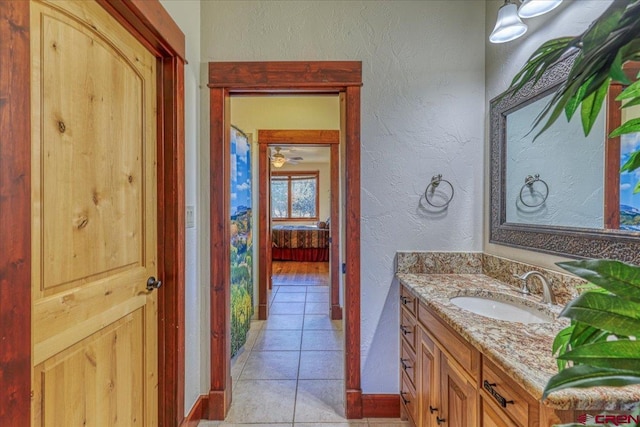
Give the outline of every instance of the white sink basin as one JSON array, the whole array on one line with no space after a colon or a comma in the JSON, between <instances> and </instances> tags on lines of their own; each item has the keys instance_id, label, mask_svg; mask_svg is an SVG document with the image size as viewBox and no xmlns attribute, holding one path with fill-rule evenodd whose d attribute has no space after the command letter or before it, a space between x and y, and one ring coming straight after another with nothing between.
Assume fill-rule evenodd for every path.
<instances>
[{"instance_id":1,"label":"white sink basin","mask_svg":"<svg viewBox=\"0 0 640 427\"><path fill-rule=\"evenodd\" d=\"M543 312L537 311L533 308L527 307L516 303L505 301L500 301L489 298L477 296L458 296L450 299L450 302L463 309L483 316L499 320L524 323L548 323L554 320L552 316Z\"/></svg>"}]
</instances>

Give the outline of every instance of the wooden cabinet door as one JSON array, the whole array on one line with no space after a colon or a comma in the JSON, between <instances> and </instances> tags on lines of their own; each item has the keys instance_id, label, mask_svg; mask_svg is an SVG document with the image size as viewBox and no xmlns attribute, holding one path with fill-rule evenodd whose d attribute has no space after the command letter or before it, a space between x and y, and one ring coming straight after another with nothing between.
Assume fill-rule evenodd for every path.
<instances>
[{"instance_id":1,"label":"wooden cabinet door","mask_svg":"<svg viewBox=\"0 0 640 427\"><path fill-rule=\"evenodd\" d=\"M439 414L440 407L438 397L439 391L438 387L439 381L439 374L438 365L439 351L435 346L434 342L424 331L420 330L420 336L418 354L420 362L420 374L418 392L421 405L421 410L420 414L421 422L421 427L432 427L436 426L436 418Z\"/></svg>"},{"instance_id":2,"label":"wooden cabinet door","mask_svg":"<svg viewBox=\"0 0 640 427\"><path fill-rule=\"evenodd\" d=\"M147 279L157 275L156 58L94 1L31 1L32 242L33 390L33 426L157 426L157 291L147 291Z\"/></svg>"},{"instance_id":3,"label":"wooden cabinet door","mask_svg":"<svg viewBox=\"0 0 640 427\"><path fill-rule=\"evenodd\" d=\"M477 391L473 383L464 376L461 372L461 368L456 367L454 362L449 361L445 355L441 353L440 366L440 405L441 413L436 420L436 425L451 427L466 427L478 425L477 408Z\"/></svg>"},{"instance_id":4,"label":"wooden cabinet door","mask_svg":"<svg viewBox=\"0 0 640 427\"><path fill-rule=\"evenodd\" d=\"M517 424L513 423L509 417L498 407L483 396L481 396L481 412L480 416L481 420L481 427L518 427Z\"/></svg>"}]
</instances>

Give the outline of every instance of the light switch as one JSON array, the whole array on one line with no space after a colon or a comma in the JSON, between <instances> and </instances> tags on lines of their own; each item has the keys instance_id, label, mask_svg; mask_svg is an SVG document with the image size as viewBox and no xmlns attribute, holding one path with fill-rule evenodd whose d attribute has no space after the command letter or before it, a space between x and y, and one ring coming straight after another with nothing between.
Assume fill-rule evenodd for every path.
<instances>
[{"instance_id":1,"label":"light switch","mask_svg":"<svg viewBox=\"0 0 640 427\"><path fill-rule=\"evenodd\" d=\"M186 206L186 216L185 220L186 224L186 228L194 228L195 226L195 215L194 206Z\"/></svg>"}]
</instances>

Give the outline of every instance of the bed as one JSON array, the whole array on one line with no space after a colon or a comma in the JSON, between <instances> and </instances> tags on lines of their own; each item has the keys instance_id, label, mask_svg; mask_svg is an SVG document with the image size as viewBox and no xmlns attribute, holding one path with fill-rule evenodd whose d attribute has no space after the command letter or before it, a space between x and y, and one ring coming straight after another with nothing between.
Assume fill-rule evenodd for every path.
<instances>
[{"instance_id":1,"label":"bed","mask_svg":"<svg viewBox=\"0 0 640 427\"><path fill-rule=\"evenodd\" d=\"M329 262L329 228L319 228L315 226L293 225L274 225L272 228L272 259L282 261Z\"/></svg>"}]
</instances>

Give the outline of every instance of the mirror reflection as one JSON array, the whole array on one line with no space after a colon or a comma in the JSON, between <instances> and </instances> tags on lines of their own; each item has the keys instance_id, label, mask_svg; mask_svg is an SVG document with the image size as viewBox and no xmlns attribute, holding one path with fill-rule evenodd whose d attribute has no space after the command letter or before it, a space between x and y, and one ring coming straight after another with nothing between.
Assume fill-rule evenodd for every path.
<instances>
[{"instance_id":1,"label":"mirror reflection","mask_svg":"<svg viewBox=\"0 0 640 427\"><path fill-rule=\"evenodd\" d=\"M546 131L536 138L539 128L532 130L533 122L551 98L550 94L520 105L505 113L505 211L507 223L597 229L616 229L640 232L640 192L633 193L640 178L640 172L620 173L620 167L634 151L640 149L640 133L628 135L614 141L607 138L608 133L622 122L634 117L640 117L640 106L622 109L614 102L605 103L609 108L603 108L589 136L585 138L578 111L570 122L563 116ZM615 97L615 89L613 85L609 95Z\"/></svg>"}]
</instances>

